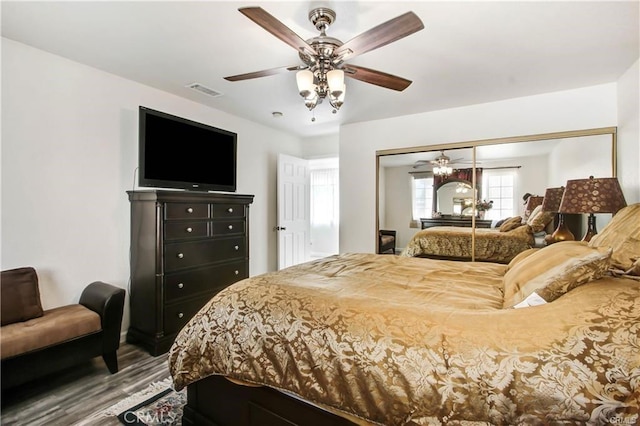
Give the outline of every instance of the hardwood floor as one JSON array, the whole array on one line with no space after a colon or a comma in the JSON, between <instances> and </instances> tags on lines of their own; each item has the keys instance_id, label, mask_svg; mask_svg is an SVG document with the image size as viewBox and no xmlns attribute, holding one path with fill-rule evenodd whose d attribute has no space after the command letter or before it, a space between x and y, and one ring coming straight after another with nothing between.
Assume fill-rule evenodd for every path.
<instances>
[{"instance_id":1,"label":"hardwood floor","mask_svg":"<svg viewBox=\"0 0 640 426\"><path fill-rule=\"evenodd\" d=\"M118 350L119 373L111 375L100 357L76 367L6 391L2 393L0 424L5 425L28 426L45 425L55 425L68 426L82 421L94 413L111 406L130 395L143 389L150 383L160 381L169 377L166 353L155 358L139 347L125 343ZM100 420L99 425L120 425L116 418Z\"/></svg>"}]
</instances>

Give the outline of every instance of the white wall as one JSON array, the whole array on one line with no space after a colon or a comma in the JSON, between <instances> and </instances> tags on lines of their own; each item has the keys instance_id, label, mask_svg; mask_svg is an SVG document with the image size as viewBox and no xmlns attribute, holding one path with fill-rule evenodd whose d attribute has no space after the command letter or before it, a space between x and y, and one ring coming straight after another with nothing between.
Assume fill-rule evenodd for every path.
<instances>
[{"instance_id":1,"label":"white wall","mask_svg":"<svg viewBox=\"0 0 640 426\"><path fill-rule=\"evenodd\" d=\"M301 156L301 146L298 138L134 82L127 80L3 38L2 43L2 269L31 265L38 270L43 306L49 308L77 301L83 288L91 281L102 280L123 288L128 287L130 226L128 197L125 191L132 189L138 154L138 106L143 105L238 133L238 193L256 195L250 210L250 274L254 275L276 269L276 237L271 230L276 217L276 166L278 152ZM126 310L125 327L129 324Z\"/></svg>"},{"instance_id":2,"label":"white wall","mask_svg":"<svg viewBox=\"0 0 640 426\"><path fill-rule=\"evenodd\" d=\"M628 204L640 202L640 177L638 171L640 160L640 59L618 80L617 90L618 100L618 176Z\"/></svg>"},{"instance_id":3,"label":"white wall","mask_svg":"<svg viewBox=\"0 0 640 426\"><path fill-rule=\"evenodd\" d=\"M340 150L341 172L340 179L341 211L340 252L373 252L375 248L375 172L375 154L376 150L523 135L612 126L617 125L617 83L610 83L586 88L514 99L370 122L356 123L343 126L340 133ZM625 156L624 145L619 154Z\"/></svg>"},{"instance_id":4,"label":"white wall","mask_svg":"<svg viewBox=\"0 0 640 426\"><path fill-rule=\"evenodd\" d=\"M338 157L339 151L339 137L338 132L334 134L330 134L319 136L306 138L302 140L302 154L303 158L308 159L326 158L333 157Z\"/></svg>"}]
</instances>

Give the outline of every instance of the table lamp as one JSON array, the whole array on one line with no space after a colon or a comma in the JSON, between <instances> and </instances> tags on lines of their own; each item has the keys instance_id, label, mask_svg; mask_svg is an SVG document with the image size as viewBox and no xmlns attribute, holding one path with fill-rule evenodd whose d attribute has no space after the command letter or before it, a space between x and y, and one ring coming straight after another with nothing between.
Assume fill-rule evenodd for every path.
<instances>
[{"instance_id":1,"label":"table lamp","mask_svg":"<svg viewBox=\"0 0 640 426\"><path fill-rule=\"evenodd\" d=\"M528 197L527 201L525 204L525 217L528 218L529 216L537 206L541 205L543 202L544 197L535 195L533 195Z\"/></svg>"},{"instance_id":2,"label":"table lamp","mask_svg":"<svg viewBox=\"0 0 640 426\"><path fill-rule=\"evenodd\" d=\"M595 215L601 213L610 213L615 214L617 211L626 206L626 202L617 178L595 178L591 176L587 179L567 180L563 197L559 209L559 213L572 214L589 214L587 231L581 241L589 241L597 233Z\"/></svg>"},{"instance_id":3,"label":"table lamp","mask_svg":"<svg viewBox=\"0 0 640 426\"><path fill-rule=\"evenodd\" d=\"M558 212L565 189L564 187L559 187L555 188L547 188L544 197L541 210L549 212L558 213L558 226L553 233L545 237L545 241L549 244L561 241L570 241L575 240L575 237L566 225L564 215Z\"/></svg>"}]
</instances>

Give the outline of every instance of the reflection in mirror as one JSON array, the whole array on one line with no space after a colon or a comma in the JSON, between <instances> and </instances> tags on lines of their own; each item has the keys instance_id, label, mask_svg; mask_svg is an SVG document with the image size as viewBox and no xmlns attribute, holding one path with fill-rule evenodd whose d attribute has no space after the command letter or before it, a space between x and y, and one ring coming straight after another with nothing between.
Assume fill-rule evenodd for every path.
<instances>
[{"instance_id":1,"label":"reflection in mirror","mask_svg":"<svg viewBox=\"0 0 640 426\"><path fill-rule=\"evenodd\" d=\"M454 215L459 216L463 215L472 216L473 198L473 193L471 183L465 180L451 179L453 180L446 181L436 189L436 198L434 202L434 210L438 212L442 215Z\"/></svg>"},{"instance_id":2,"label":"reflection in mirror","mask_svg":"<svg viewBox=\"0 0 640 426\"><path fill-rule=\"evenodd\" d=\"M477 147L478 167L483 168L483 190L479 198L493 201L493 208L487 212L486 218L496 220L512 216L525 214L525 205L522 196L527 193L543 197L547 188L564 186L569 179L585 178L592 175L598 177L613 177L612 140L611 135L594 135L575 138L564 138L481 146ZM504 196L504 180L509 178L510 173L513 179L513 196ZM600 230L610 220L611 216L600 215L598 225ZM586 217L582 220L586 225ZM581 235L575 238L580 239Z\"/></svg>"},{"instance_id":3,"label":"reflection in mirror","mask_svg":"<svg viewBox=\"0 0 640 426\"><path fill-rule=\"evenodd\" d=\"M493 143L483 141L427 147L419 149L396 150L390 154L380 153L378 175L378 229L393 229L397 231L397 248L402 249L422 226L421 218L434 218L467 213L473 215L473 209L465 209L463 200L473 197L473 193L467 197L454 194L457 185L443 186L443 194L434 190L433 161L443 154L455 160L453 168L472 168L473 149L468 146L476 146L476 167L482 172L477 179L477 198L491 203L492 208L484 213L484 220L475 222L477 227L490 226L503 219L524 214L523 193L544 196L546 188L564 186L567 180L584 178L589 176L602 177L615 176L614 150L615 146L615 128L591 131L558 133L545 140L535 135L509 139L509 144L500 139ZM602 229L612 216L597 214L597 228ZM575 238L580 239L586 227L586 217L578 217L581 228ZM599 133L593 135L572 137L576 134ZM467 145L461 149L455 146Z\"/></svg>"}]
</instances>

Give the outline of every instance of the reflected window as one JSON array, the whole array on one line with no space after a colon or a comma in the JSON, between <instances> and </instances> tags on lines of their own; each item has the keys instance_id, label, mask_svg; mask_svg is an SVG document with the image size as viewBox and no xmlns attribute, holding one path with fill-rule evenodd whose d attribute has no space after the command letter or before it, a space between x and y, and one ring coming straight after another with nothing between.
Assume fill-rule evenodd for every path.
<instances>
[{"instance_id":1,"label":"reflected window","mask_svg":"<svg viewBox=\"0 0 640 426\"><path fill-rule=\"evenodd\" d=\"M431 218L433 209L433 187L434 181L433 177L420 176L420 177L412 176L412 212L414 220L418 220L421 218Z\"/></svg>"},{"instance_id":2,"label":"reflected window","mask_svg":"<svg viewBox=\"0 0 640 426\"><path fill-rule=\"evenodd\" d=\"M515 206L514 202L515 198L515 186L517 175L517 168L506 168L504 169L485 169L483 173L483 181L482 188L483 196L480 198L493 201L492 209L486 212L485 219L498 220L514 216Z\"/></svg>"}]
</instances>

